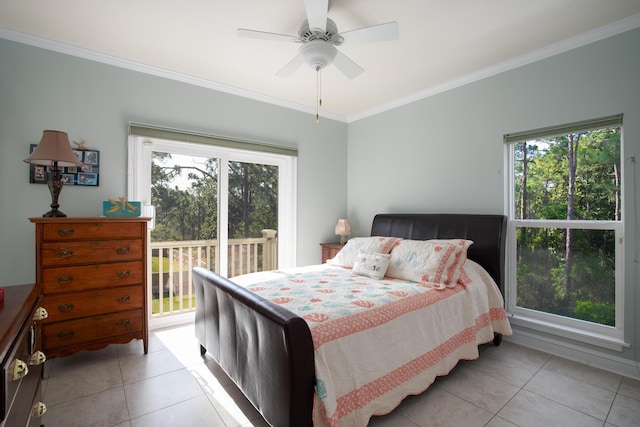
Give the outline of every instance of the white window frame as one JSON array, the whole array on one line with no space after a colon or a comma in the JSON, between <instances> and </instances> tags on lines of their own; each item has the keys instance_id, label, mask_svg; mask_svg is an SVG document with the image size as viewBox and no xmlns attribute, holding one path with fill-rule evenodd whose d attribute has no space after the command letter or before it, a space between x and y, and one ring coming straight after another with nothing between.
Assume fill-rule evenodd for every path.
<instances>
[{"instance_id":1,"label":"white window frame","mask_svg":"<svg viewBox=\"0 0 640 427\"><path fill-rule=\"evenodd\" d=\"M515 143L509 143L505 135L505 153L507 176L506 190L509 196L505 198L509 225L507 237L507 273L506 306L512 324L534 330L617 351L630 347L624 340L624 202L624 197L622 201L620 221L544 220L521 219L516 218L515 205ZM615 235L615 326L609 326L525 308L517 306L517 254L516 233L518 227L547 228L613 230ZM624 159L623 150L623 139L621 136L621 159ZM624 194L624 180L621 180L621 194ZM620 176L624 177L624 170L620 171ZM621 169L625 166L621 160Z\"/></svg>"}]
</instances>

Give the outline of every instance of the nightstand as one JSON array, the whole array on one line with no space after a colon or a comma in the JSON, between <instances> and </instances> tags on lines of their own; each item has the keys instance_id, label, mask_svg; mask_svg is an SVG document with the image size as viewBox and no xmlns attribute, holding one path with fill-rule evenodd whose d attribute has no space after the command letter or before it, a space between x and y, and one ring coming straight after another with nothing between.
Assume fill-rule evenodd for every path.
<instances>
[{"instance_id":1,"label":"nightstand","mask_svg":"<svg viewBox=\"0 0 640 427\"><path fill-rule=\"evenodd\" d=\"M334 258L336 255L345 245L338 242L334 242L332 243L321 243L320 245L322 249L322 263L324 263L329 259Z\"/></svg>"}]
</instances>

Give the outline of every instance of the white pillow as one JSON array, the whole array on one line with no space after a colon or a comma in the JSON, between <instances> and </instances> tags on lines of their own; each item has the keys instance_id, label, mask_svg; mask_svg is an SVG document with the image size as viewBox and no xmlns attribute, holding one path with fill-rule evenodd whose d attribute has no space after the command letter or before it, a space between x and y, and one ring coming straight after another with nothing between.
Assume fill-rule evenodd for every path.
<instances>
[{"instance_id":1,"label":"white pillow","mask_svg":"<svg viewBox=\"0 0 640 427\"><path fill-rule=\"evenodd\" d=\"M375 236L371 237L357 237L349 239L346 244L338 253L334 258L327 260L327 263L347 267L353 267L354 264L359 251L371 253L377 253L386 254L390 253L394 245L402 239L394 237L386 237Z\"/></svg>"},{"instance_id":2,"label":"white pillow","mask_svg":"<svg viewBox=\"0 0 640 427\"><path fill-rule=\"evenodd\" d=\"M391 254L371 253L360 251L357 256L352 270L354 274L366 276L375 279L383 279L389 265Z\"/></svg>"},{"instance_id":3,"label":"white pillow","mask_svg":"<svg viewBox=\"0 0 640 427\"><path fill-rule=\"evenodd\" d=\"M417 282L443 284L447 286L455 286L460 278L461 268L466 260L467 249L473 242L469 240L459 239L445 239L424 241L408 240L403 240L392 250L390 263L387 272L387 276L399 279Z\"/></svg>"}]
</instances>

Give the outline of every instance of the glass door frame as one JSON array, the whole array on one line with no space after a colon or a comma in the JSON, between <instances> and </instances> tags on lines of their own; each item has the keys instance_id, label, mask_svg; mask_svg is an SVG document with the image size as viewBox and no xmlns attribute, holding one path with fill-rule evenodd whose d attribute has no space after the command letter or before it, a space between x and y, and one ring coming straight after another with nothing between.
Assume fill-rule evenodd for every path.
<instances>
[{"instance_id":1,"label":"glass door frame","mask_svg":"<svg viewBox=\"0 0 640 427\"><path fill-rule=\"evenodd\" d=\"M228 161L237 161L278 166L278 268L292 267L296 265L296 237L297 224L296 217L297 195L297 157L215 146L211 145L168 140L130 135L128 143L128 159L127 196L129 200L141 201L144 208L143 215L152 217L153 209L151 205L151 153L155 151L219 159L218 231L219 251L218 265L221 276L227 276L228 267L227 252L228 242ZM175 319L169 322L158 319L149 319L151 328L165 327L171 324L184 322L194 318L192 314L183 320ZM148 255L147 276L147 283L151 284L151 259ZM147 289L149 305L151 303L151 289L148 284ZM150 229L146 241L150 243ZM149 228L154 227L154 217ZM183 315L178 315L165 318L178 317Z\"/></svg>"}]
</instances>

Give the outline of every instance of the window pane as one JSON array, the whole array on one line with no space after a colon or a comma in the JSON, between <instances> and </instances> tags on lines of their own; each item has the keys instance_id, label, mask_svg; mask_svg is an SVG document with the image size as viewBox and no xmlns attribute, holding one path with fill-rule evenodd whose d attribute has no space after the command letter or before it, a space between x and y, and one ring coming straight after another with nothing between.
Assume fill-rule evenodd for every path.
<instances>
[{"instance_id":1,"label":"window pane","mask_svg":"<svg viewBox=\"0 0 640 427\"><path fill-rule=\"evenodd\" d=\"M265 271L277 268L277 242L276 238L278 221L278 166L234 161L229 161L229 168L228 228L229 244L229 254L228 277L259 271Z\"/></svg>"},{"instance_id":2,"label":"window pane","mask_svg":"<svg viewBox=\"0 0 640 427\"><path fill-rule=\"evenodd\" d=\"M615 326L615 230L566 229L556 228L523 228L517 228L517 305L521 307L610 326Z\"/></svg>"},{"instance_id":3,"label":"window pane","mask_svg":"<svg viewBox=\"0 0 640 427\"><path fill-rule=\"evenodd\" d=\"M516 143L514 147L514 188L515 218L528 219L620 220L621 203L620 182L620 127L600 129Z\"/></svg>"}]
</instances>

